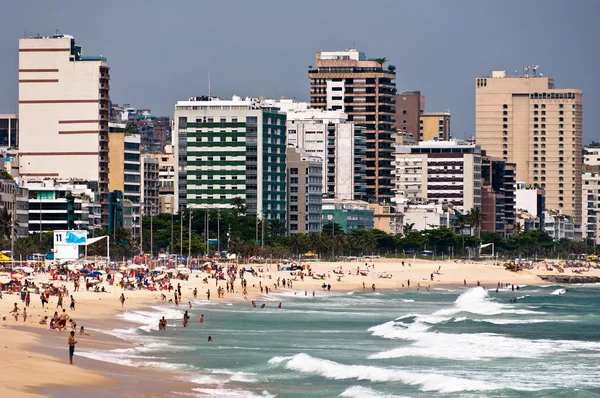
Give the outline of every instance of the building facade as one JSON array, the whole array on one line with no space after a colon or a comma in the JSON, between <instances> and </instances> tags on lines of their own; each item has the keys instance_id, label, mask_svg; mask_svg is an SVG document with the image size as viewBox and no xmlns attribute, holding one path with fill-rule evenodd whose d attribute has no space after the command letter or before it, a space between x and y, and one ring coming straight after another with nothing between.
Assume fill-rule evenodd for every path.
<instances>
[{"instance_id":1,"label":"building facade","mask_svg":"<svg viewBox=\"0 0 600 398\"><path fill-rule=\"evenodd\" d=\"M322 190L324 198L350 199L362 200L366 197L365 176L365 156L366 142L363 132L364 128L356 126L352 123L347 122L347 115L340 111L327 111L320 109L305 109L295 110L281 101L278 101L275 106L286 112L287 138L287 145L298 148L309 155L319 156L322 160L322 167L323 185Z\"/></svg>"},{"instance_id":2,"label":"building facade","mask_svg":"<svg viewBox=\"0 0 600 398\"><path fill-rule=\"evenodd\" d=\"M464 212L481 206L481 151L479 146L460 141L452 140L450 141L434 141L420 142L416 145L408 146L397 146L395 154L395 191L402 197L409 199L421 199L438 203L450 203L457 209Z\"/></svg>"},{"instance_id":3,"label":"building facade","mask_svg":"<svg viewBox=\"0 0 600 398\"><path fill-rule=\"evenodd\" d=\"M378 229L389 234L403 234L403 225L404 215L397 212L395 206L386 205L382 205L374 203L370 203L369 208L373 210L374 224L374 229Z\"/></svg>"},{"instance_id":4,"label":"building facade","mask_svg":"<svg viewBox=\"0 0 600 398\"><path fill-rule=\"evenodd\" d=\"M428 112L420 114L419 127L419 141L430 141L432 140L447 141L451 138L450 127L450 118L451 116L449 112Z\"/></svg>"},{"instance_id":5,"label":"building facade","mask_svg":"<svg viewBox=\"0 0 600 398\"><path fill-rule=\"evenodd\" d=\"M286 116L275 108L262 107L258 99L234 97L230 101L204 96L176 103L174 138L178 175L178 180L176 196L179 210L187 208L232 208L235 198L241 198L246 204L248 214L254 214L266 220L279 219L286 222Z\"/></svg>"},{"instance_id":6,"label":"building facade","mask_svg":"<svg viewBox=\"0 0 600 398\"><path fill-rule=\"evenodd\" d=\"M158 178L159 200L159 214L175 214L178 210L176 205L175 188L178 178L175 167L175 156L173 148L173 145L165 145L163 153L148 155L158 160Z\"/></svg>"},{"instance_id":7,"label":"building facade","mask_svg":"<svg viewBox=\"0 0 600 398\"><path fill-rule=\"evenodd\" d=\"M392 176L393 166L393 150L396 128L394 119L396 87L394 81L396 76L394 68L386 68L385 59L367 60L365 54L354 49L344 51L320 52L316 53L316 66L309 71L311 107L326 110L340 110L348 115L348 121L364 127L367 144L366 153L366 193L368 199L377 202L389 201L392 197L393 180Z\"/></svg>"},{"instance_id":8,"label":"building facade","mask_svg":"<svg viewBox=\"0 0 600 398\"><path fill-rule=\"evenodd\" d=\"M28 221L27 225L28 233L32 234L57 230L80 229L86 229L92 231L100 227L100 215L94 212L95 193L98 189L95 182L91 184L84 181L52 179L29 179L19 181L20 188L26 189L28 194L28 202L27 206L28 216Z\"/></svg>"},{"instance_id":9,"label":"building facade","mask_svg":"<svg viewBox=\"0 0 600 398\"><path fill-rule=\"evenodd\" d=\"M584 239L589 239L593 240L595 244L600 244L600 173L584 173L582 177L583 182L582 197L583 208L582 215L582 235Z\"/></svg>"},{"instance_id":10,"label":"building facade","mask_svg":"<svg viewBox=\"0 0 600 398\"><path fill-rule=\"evenodd\" d=\"M507 162L502 159L488 156L483 153L481 169L482 183L481 189L482 195L482 211L486 216L482 223L482 231L489 231L498 233L506 237L513 233L513 229L516 222L515 193L515 177L516 169L515 165Z\"/></svg>"},{"instance_id":11,"label":"building facade","mask_svg":"<svg viewBox=\"0 0 600 398\"><path fill-rule=\"evenodd\" d=\"M111 192L116 191L122 192L124 200L131 202L132 221L131 230L134 237L138 238L140 231L140 212L142 203L141 180L140 135L136 133L125 133L126 124L110 123L109 146L109 188Z\"/></svg>"},{"instance_id":12,"label":"building facade","mask_svg":"<svg viewBox=\"0 0 600 398\"><path fill-rule=\"evenodd\" d=\"M523 214L524 211L531 216L529 218L535 221L535 225L538 225L540 229L544 229L544 218L546 209L545 206L545 197L544 192L541 188L537 188L522 182L517 182L515 186L515 205L518 214Z\"/></svg>"},{"instance_id":13,"label":"building facade","mask_svg":"<svg viewBox=\"0 0 600 398\"><path fill-rule=\"evenodd\" d=\"M141 156L141 194L141 210L142 216L156 215L161 213L160 198L159 160L158 158L145 154Z\"/></svg>"},{"instance_id":14,"label":"building facade","mask_svg":"<svg viewBox=\"0 0 600 398\"><path fill-rule=\"evenodd\" d=\"M528 68L524 76L508 77L505 71L494 71L490 77L476 78L476 133L477 143L491 156L499 157L516 164L517 179L544 189L547 209L560 209L563 215L574 217L576 229L580 228L582 207L581 200L582 150L582 91L573 89L557 89L552 78L544 77L537 73L537 68Z\"/></svg>"},{"instance_id":15,"label":"building facade","mask_svg":"<svg viewBox=\"0 0 600 398\"><path fill-rule=\"evenodd\" d=\"M323 211L323 233L328 227L333 229L333 224L338 224L344 232L348 232L354 229L372 230L374 226L374 210L369 208L369 203L364 201L343 200L331 199L323 199L322 207Z\"/></svg>"},{"instance_id":16,"label":"building facade","mask_svg":"<svg viewBox=\"0 0 600 398\"><path fill-rule=\"evenodd\" d=\"M547 210L544 216L545 220L544 227L544 231L552 237L555 242L563 239L573 240L575 237L574 217L568 216L564 214L559 210Z\"/></svg>"},{"instance_id":17,"label":"building facade","mask_svg":"<svg viewBox=\"0 0 600 398\"><path fill-rule=\"evenodd\" d=\"M395 109L395 127L397 131L402 132L410 133L417 137L418 137L420 129L420 115L425 111L425 96L421 95L420 91L412 91L410 92L403 92L395 97L396 106Z\"/></svg>"},{"instance_id":18,"label":"building facade","mask_svg":"<svg viewBox=\"0 0 600 398\"><path fill-rule=\"evenodd\" d=\"M288 193L287 202L288 206L287 215L288 218L287 223L289 233L319 233L322 229L322 165L323 161L321 157L307 154L296 148L287 148L287 187Z\"/></svg>"},{"instance_id":19,"label":"building facade","mask_svg":"<svg viewBox=\"0 0 600 398\"><path fill-rule=\"evenodd\" d=\"M72 36L58 34L51 37L23 38L19 40L19 160L20 176L26 178L43 178L78 179L97 182L103 208L103 221L107 221L108 201L108 126L110 106L110 79L109 68L105 58L83 56L81 47Z\"/></svg>"}]
</instances>

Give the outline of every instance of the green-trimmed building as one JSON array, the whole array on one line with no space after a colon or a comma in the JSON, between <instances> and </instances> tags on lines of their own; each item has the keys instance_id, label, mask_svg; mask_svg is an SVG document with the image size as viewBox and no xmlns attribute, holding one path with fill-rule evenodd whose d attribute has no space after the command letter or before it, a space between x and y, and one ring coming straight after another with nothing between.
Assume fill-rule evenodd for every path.
<instances>
[{"instance_id":1,"label":"green-trimmed building","mask_svg":"<svg viewBox=\"0 0 600 398\"><path fill-rule=\"evenodd\" d=\"M175 107L173 138L176 153L175 160L179 178L175 188L176 206L180 211L186 208L202 209L207 208L231 208L235 197L243 198L249 213L268 220L279 219L285 222L286 218L286 115L273 108L262 107L258 99L234 97L230 101L211 97L197 97L178 102Z\"/></svg>"}]
</instances>

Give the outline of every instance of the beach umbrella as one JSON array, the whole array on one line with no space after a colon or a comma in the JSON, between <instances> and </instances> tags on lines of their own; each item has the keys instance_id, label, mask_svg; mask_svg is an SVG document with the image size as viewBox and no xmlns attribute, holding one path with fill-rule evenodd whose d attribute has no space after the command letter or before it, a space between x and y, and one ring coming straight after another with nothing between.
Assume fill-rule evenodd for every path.
<instances>
[{"instance_id":1,"label":"beach umbrella","mask_svg":"<svg viewBox=\"0 0 600 398\"><path fill-rule=\"evenodd\" d=\"M168 273L173 273L177 270L173 269L169 269L164 272Z\"/></svg>"},{"instance_id":2,"label":"beach umbrella","mask_svg":"<svg viewBox=\"0 0 600 398\"><path fill-rule=\"evenodd\" d=\"M141 267L135 264L131 264L133 265L130 265L126 268L129 269L138 269Z\"/></svg>"},{"instance_id":3,"label":"beach umbrella","mask_svg":"<svg viewBox=\"0 0 600 398\"><path fill-rule=\"evenodd\" d=\"M10 277L4 276L0 276L0 284L7 284L11 282L12 280L11 281Z\"/></svg>"},{"instance_id":4,"label":"beach umbrella","mask_svg":"<svg viewBox=\"0 0 600 398\"><path fill-rule=\"evenodd\" d=\"M160 274L162 275L158 275L158 276L154 278L157 280L159 280L164 278L167 276L164 274Z\"/></svg>"},{"instance_id":5,"label":"beach umbrella","mask_svg":"<svg viewBox=\"0 0 600 398\"><path fill-rule=\"evenodd\" d=\"M34 280L38 278L35 276L28 276L24 278L27 280Z\"/></svg>"},{"instance_id":6,"label":"beach umbrella","mask_svg":"<svg viewBox=\"0 0 600 398\"><path fill-rule=\"evenodd\" d=\"M98 280L93 280L88 282L88 283L93 284L97 284L101 282Z\"/></svg>"},{"instance_id":7,"label":"beach umbrella","mask_svg":"<svg viewBox=\"0 0 600 398\"><path fill-rule=\"evenodd\" d=\"M184 264L179 264L177 268L185 268L188 266Z\"/></svg>"},{"instance_id":8,"label":"beach umbrella","mask_svg":"<svg viewBox=\"0 0 600 398\"><path fill-rule=\"evenodd\" d=\"M80 273L89 273L90 271L86 269L82 269L81 271L80 269Z\"/></svg>"},{"instance_id":9,"label":"beach umbrella","mask_svg":"<svg viewBox=\"0 0 600 398\"><path fill-rule=\"evenodd\" d=\"M166 268L167 267L159 266L157 267L155 267L153 271L160 271L158 272L165 270Z\"/></svg>"},{"instance_id":10,"label":"beach umbrella","mask_svg":"<svg viewBox=\"0 0 600 398\"><path fill-rule=\"evenodd\" d=\"M93 272L92 272L88 274L88 277L95 277L103 275L99 272L95 272L97 271Z\"/></svg>"},{"instance_id":11,"label":"beach umbrella","mask_svg":"<svg viewBox=\"0 0 600 398\"><path fill-rule=\"evenodd\" d=\"M115 273L114 276L116 278L123 278L123 274L121 273Z\"/></svg>"},{"instance_id":12,"label":"beach umbrella","mask_svg":"<svg viewBox=\"0 0 600 398\"><path fill-rule=\"evenodd\" d=\"M11 279L18 280L23 279L24 277L24 275L19 273L15 273L11 274Z\"/></svg>"},{"instance_id":13,"label":"beach umbrella","mask_svg":"<svg viewBox=\"0 0 600 398\"><path fill-rule=\"evenodd\" d=\"M23 268L22 266L22 271L24 271L26 273L33 273L34 271L34 269L33 268L28 266L24 266Z\"/></svg>"}]
</instances>

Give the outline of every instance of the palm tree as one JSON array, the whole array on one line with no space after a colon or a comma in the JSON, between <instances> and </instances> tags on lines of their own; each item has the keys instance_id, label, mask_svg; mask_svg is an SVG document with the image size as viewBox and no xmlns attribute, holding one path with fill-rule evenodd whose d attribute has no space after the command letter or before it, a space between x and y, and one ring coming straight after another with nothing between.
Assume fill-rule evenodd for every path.
<instances>
[{"instance_id":1,"label":"palm tree","mask_svg":"<svg viewBox=\"0 0 600 398\"><path fill-rule=\"evenodd\" d=\"M247 207L243 198L239 197L234 197L232 200L232 204L234 207L234 214L236 217L241 215L245 215L246 211L247 211Z\"/></svg>"},{"instance_id":2,"label":"palm tree","mask_svg":"<svg viewBox=\"0 0 600 398\"><path fill-rule=\"evenodd\" d=\"M8 239L10 238L12 230L12 216L11 214L5 206L0 212L0 235L5 238Z\"/></svg>"},{"instance_id":3,"label":"palm tree","mask_svg":"<svg viewBox=\"0 0 600 398\"><path fill-rule=\"evenodd\" d=\"M405 223L403 230L404 230L404 234L405 236L414 230L415 223L407 223L406 225Z\"/></svg>"},{"instance_id":4,"label":"palm tree","mask_svg":"<svg viewBox=\"0 0 600 398\"><path fill-rule=\"evenodd\" d=\"M268 227L269 232L272 236L277 238L281 237L285 234L286 230L284 223L279 219L274 219L269 222Z\"/></svg>"},{"instance_id":5,"label":"palm tree","mask_svg":"<svg viewBox=\"0 0 600 398\"><path fill-rule=\"evenodd\" d=\"M467 213L467 217L469 221L469 223L474 229L477 235L477 238L480 238L481 227L482 223L485 219L485 214L482 213L480 208L476 207L477 208L473 208Z\"/></svg>"}]
</instances>

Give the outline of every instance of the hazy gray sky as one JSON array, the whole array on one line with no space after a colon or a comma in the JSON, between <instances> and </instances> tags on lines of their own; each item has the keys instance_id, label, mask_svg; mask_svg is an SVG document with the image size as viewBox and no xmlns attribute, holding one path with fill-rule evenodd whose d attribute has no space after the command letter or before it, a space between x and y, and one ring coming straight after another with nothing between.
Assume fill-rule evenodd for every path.
<instances>
[{"instance_id":1,"label":"hazy gray sky","mask_svg":"<svg viewBox=\"0 0 600 398\"><path fill-rule=\"evenodd\" d=\"M542 73L555 78L557 88L581 88L584 93L584 141L600 138L600 132L592 122L592 115L600 110L600 81L596 75L600 61L600 0L510 0L498 1L476 0L370 0L234 1L170 0L90 1L72 0L50 1L13 0L3 2L0 29L0 113L17 112L18 38L26 34L52 35L57 30L74 35L86 55L106 55L111 68L111 99L116 103L129 103L136 107L151 108L154 114L172 116L175 101L207 93L207 73L211 72L212 94L227 98L232 95L276 97L283 96L308 100L307 66L314 64L315 52L348 48L355 45L369 57L385 57L397 66L397 90L419 90L426 95L427 111L452 111L452 133L459 138L474 133L474 79L496 69L517 70L528 64L538 64Z\"/></svg>"}]
</instances>

